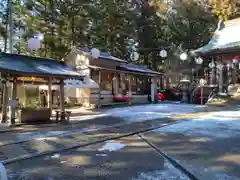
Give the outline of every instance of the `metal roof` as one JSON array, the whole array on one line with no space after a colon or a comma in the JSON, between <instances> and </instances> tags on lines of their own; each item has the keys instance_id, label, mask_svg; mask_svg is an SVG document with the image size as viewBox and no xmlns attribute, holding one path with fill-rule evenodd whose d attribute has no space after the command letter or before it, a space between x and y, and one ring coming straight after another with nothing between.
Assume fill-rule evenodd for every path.
<instances>
[{"instance_id":1,"label":"metal roof","mask_svg":"<svg viewBox=\"0 0 240 180\"><path fill-rule=\"evenodd\" d=\"M152 70L145 66L132 64L122 64L118 67L121 69L128 71L140 72L144 73L157 74L163 74Z\"/></svg>"},{"instance_id":2,"label":"metal roof","mask_svg":"<svg viewBox=\"0 0 240 180\"><path fill-rule=\"evenodd\" d=\"M21 55L18 54L0 53L0 71L3 72L7 72L24 75L48 76L61 77L66 77L79 78L83 77L81 74L75 71L69 66L68 66L63 62L51 59L36 57Z\"/></svg>"},{"instance_id":3,"label":"metal roof","mask_svg":"<svg viewBox=\"0 0 240 180\"><path fill-rule=\"evenodd\" d=\"M111 53L107 52L100 52L100 54L99 58L106 59L107 60L111 60L121 62L127 63L127 61L125 60L120 59L111 55ZM90 50L91 51L89 48L85 47L86 48L78 48L76 49L90 54Z\"/></svg>"}]
</instances>

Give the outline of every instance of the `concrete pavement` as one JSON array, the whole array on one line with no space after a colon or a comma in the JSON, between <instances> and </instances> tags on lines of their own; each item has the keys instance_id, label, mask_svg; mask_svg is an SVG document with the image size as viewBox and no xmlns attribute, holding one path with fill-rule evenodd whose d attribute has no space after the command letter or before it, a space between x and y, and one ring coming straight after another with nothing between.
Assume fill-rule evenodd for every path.
<instances>
[{"instance_id":1,"label":"concrete pavement","mask_svg":"<svg viewBox=\"0 0 240 180\"><path fill-rule=\"evenodd\" d=\"M140 122L136 122L129 124L125 124L108 127L101 129L92 131L78 132L74 132L60 136L56 136L35 138L30 140L17 143L13 143L7 144L0 146L0 157L3 162L6 163L27 158L29 158L41 155L48 153L53 153L57 151L65 150L70 148L83 146L90 143L94 143L105 140L110 139L116 138L120 136L125 136L135 132L144 130L149 129L155 127L164 126L173 123L167 119L155 119L155 120Z\"/></svg>"},{"instance_id":2,"label":"concrete pavement","mask_svg":"<svg viewBox=\"0 0 240 180\"><path fill-rule=\"evenodd\" d=\"M42 157L31 160L23 161L20 163L11 164L7 166L9 174L9 180L33 180L86 180L141 180L157 179L164 180L188 180L188 178L174 168L161 156L154 151L151 147L136 136L133 136L109 142L101 143L76 149L65 153Z\"/></svg>"},{"instance_id":3,"label":"concrete pavement","mask_svg":"<svg viewBox=\"0 0 240 180\"><path fill-rule=\"evenodd\" d=\"M234 137L222 139L213 139L205 137L197 137L180 133L161 133L156 131L152 131L143 134L144 139L148 140L155 146L160 149L167 154L175 159L187 169L200 179L207 180L235 180L240 179L240 142L239 137Z\"/></svg>"}]
</instances>

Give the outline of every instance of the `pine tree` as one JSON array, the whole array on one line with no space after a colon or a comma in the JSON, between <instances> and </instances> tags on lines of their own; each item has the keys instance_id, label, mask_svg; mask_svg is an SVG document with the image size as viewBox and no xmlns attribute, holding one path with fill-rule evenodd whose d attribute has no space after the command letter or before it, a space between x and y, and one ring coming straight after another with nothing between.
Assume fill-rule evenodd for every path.
<instances>
[{"instance_id":1,"label":"pine tree","mask_svg":"<svg viewBox=\"0 0 240 180\"><path fill-rule=\"evenodd\" d=\"M7 2L9 1L4 0L0 2L0 42L2 46L2 51L6 51L7 47L7 18L8 13Z\"/></svg>"}]
</instances>

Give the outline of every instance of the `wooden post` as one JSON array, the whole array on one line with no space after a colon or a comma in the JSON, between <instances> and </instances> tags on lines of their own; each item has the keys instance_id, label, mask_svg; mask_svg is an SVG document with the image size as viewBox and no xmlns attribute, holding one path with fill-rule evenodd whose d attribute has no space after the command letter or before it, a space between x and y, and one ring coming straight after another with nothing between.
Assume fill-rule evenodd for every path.
<instances>
[{"instance_id":1,"label":"wooden post","mask_svg":"<svg viewBox=\"0 0 240 180\"><path fill-rule=\"evenodd\" d=\"M204 90L202 85L200 88L200 93L201 105L205 104L204 103L204 98L203 100L204 96Z\"/></svg>"},{"instance_id":2,"label":"wooden post","mask_svg":"<svg viewBox=\"0 0 240 180\"><path fill-rule=\"evenodd\" d=\"M6 123L7 121L7 112L8 98L8 92L7 81L4 81L3 84L3 96L2 111L2 117L1 121L2 123Z\"/></svg>"},{"instance_id":3,"label":"wooden post","mask_svg":"<svg viewBox=\"0 0 240 180\"><path fill-rule=\"evenodd\" d=\"M50 110L52 116L52 104L53 106L52 97L52 79L50 78L48 82L48 107Z\"/></svg>"},{"instance_id":4,"label":"wooden post","mask_svg":"<svg viewBox=\"0 0 240 180\"><path fill-rule=\"evenodd\" d=\"M131 84L132 86L131 79L131 75L128 75L128 95L130 99L129 101L129 105L133 104L132 103L132 99L131 101L132 95L132 88Z\"/></svg>"},{"instance_id":5,"label":"wooden post","mask_svg":"<svg viewBox=\"0 0 240 180\"><path fill-rule=\"evenodd\" d=\"M99 71L98 81L99 85L98 92L98 108L101 108L101 71Z\"/></svg>"},{"instance_id":6,"label":"wooden post","mask_svg":"<svg viewBox=\"0 0 240 180\"><path fill-rule=\"evenodd\" d=\"M17 104L13 105L13 103L10 108L10 113L11 111L10 116L10 124L15 124L15 120L16 116L15 118L16 112L16 108ZM12 93L11 100L15 100L16 102L17 94L17 85L16 78L14 78L12 85Z\"/></svg>"},{"instance_id":7,"label":"wooden post","mask_svg":"<svg viewBox=\"0 0 240 180\"><path fill-rule=\"evenodd\" d=\"M64 104L64 82L62 79L60 82L60 111L63 112L65 111Z\"/></svg>"}]
</instances>

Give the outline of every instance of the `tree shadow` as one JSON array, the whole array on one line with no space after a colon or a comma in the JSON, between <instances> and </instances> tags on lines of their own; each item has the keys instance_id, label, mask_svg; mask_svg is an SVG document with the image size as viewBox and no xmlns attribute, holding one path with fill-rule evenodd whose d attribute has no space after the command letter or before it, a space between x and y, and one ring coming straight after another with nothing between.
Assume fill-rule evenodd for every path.
<instances>
[{"instance_id":1,"label":"tree shadow","mask_svg":"<svg viewBox=\"0 0 240 180\"><path fill-rule=\"evenodd\" d=\"M31 179L38 180L44 180L48 178L51 178L55 180L70 179L75 179L104 180L102 179L115 180L132 179L142 172L148 172L160 170L164 167L164 158L156 153L151 147L136 136L133 136L119 140L109 142L112 143L119 143L125 145L122 149L114 150L116 151L101 150L107 142L80 148L63 153L56 158L47 156L8 165L7 168L9 171L9 180L17 180L21 176L25 176L25 180Z\"/></svg>"},{"instance_id":2,"label":"tree shadow","mask_svg":"<svg viewBox=\"0 0 240 180\"><path fill-rule=\"evenodd\" d=\"M214 138L202 136L201 137L197 137L193 135L186 135L179 133L168 133L150 132L144 134L144 137L156 146L167 154L176 159L180 161L183 161L191 165L195 165L199 167L211 169L217 172L215 173L221 172L229 174L240 178L240 145L240 141L238 136L233 137L229 138Z\"/></svg>"}]
</instances>

